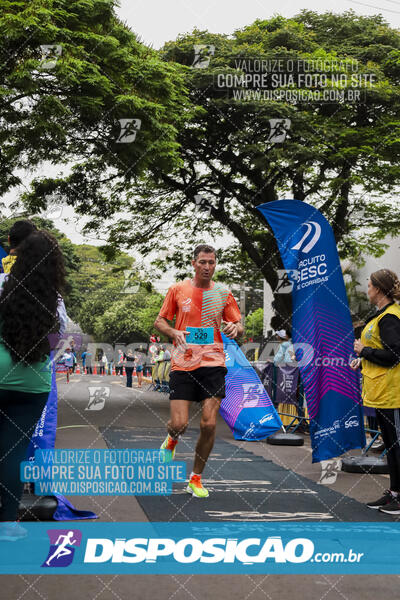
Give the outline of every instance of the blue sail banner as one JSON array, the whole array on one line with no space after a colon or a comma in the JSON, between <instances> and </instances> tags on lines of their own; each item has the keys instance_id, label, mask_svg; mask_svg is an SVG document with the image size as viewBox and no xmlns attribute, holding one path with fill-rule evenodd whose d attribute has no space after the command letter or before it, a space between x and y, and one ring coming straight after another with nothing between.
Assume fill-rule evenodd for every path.
<instances>
[{"instance_id":1,"label":"blue sail banner","mask_svg":"<svg viewBox=\"0 0 400 600\"><path fill-rule=\"evenodd\" d=\"M27 456L27 460L34 461L35 450L40 449L53 449L55 446L57 423L58 403L58 395L56 377L55 360L55 351L51 351L49 365L52 371L52 376L51 389L48 399L41 416L36 426L29 445ZM57 521L91 519L96 519L97 515L91 511L76 509L62 494L53 494L57 501L57 508L52 518Z\"/></svg>"},{"instance_id":2,"label":"blue sail banner","mask_svg":"<svg viewBox=\"0 0 400 600\"><path fill-rule=\"evenodd\" d=\"M266 391L257 374L235 341L227 337L222 333L226 361L227 373L225 378L226 396L221 402L220 413L231 429L235 439L252 441L262 440L281 429L282 423Z\"/></svg>"},{"instance_id":3,"label":"blue sail banner","mask_svg":"<svg viewBox=\"0 0 400 600\"><path fill-rule=\"evenodd\" d=\"M354 333L340 263L333 232L327 220L316 208L298 200L281 200L264 204L257 207L271 227L276 238L285 270L292 275L292 295L293 303L292 336L302 379L310 420L310 432L313 454L313 463L339 456L348 450L365 447L365 439L359 374L351 370L349 363L353 353Z\"/></svg>"},{"instance_id":4,"label":"blue sail banner","mask_svg":"<svg viewBox=\"0 0 400 600\"><path fill-rule=\"evenodd\" d=\"M49 364L52 370L51 390L46 404L42 412L41 417L36 426L30 442L28 453L27 460L34 460L35 449L41 449L54 448L55 444L57 423L57 407L58 403L56 377L53 361L54 355L54 351L52 351L50 357L50 362Z\"/></svg>"}]
</instances>

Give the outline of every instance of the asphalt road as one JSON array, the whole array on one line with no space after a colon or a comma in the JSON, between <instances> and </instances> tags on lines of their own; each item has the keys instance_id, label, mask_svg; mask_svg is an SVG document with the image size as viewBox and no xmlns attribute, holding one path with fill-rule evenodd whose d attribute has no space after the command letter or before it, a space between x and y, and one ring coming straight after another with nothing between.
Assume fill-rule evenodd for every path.
<instances>
[{"instance_id":1,"label":"asphalt road","mask_svg":"<svg viewBox=\"0 0 400 600\"><path fill-rule=\"evenodd\" d=\"M394 575L344 575L251 575L194 575L112 575L4 575L0 577L0 598L6 600L68 600L72 598L90 600L122 600L134 598L164 600L202 600L210 598L225 600L288 600L294 597L310 600L374 600L378 597L398 597L399 577ZM58 384L59 394L59 412L56 448L107 448L99 427L159 427L162 441L169 412L168 396L146 391L147 385L142 389L125 387L125 379L118 377L73 375L69 384L65 384L65 376L60 375ZM264 443L236 442L224 421L220 418L217 428L217 437L265 458L314 482L321 480L321 465L311 463L311 449L307 436L303 447L270 446ZM105 496L83 497L69 497L77 508L91 510L97 513L100 521L147 521L146 515L134 497ZM359 475L340 472L330 487L339 493L363 503L372 497L378 497L383 489L388 488L388 477L384 475ZM198 427L199 419L198 409L194 405L189 427ZM283 518L296 521L296 505ZM96 393L96 388L102 388L101 393ZM353 521L359 520L355 513Z\"/></svg>"}]
</instances>

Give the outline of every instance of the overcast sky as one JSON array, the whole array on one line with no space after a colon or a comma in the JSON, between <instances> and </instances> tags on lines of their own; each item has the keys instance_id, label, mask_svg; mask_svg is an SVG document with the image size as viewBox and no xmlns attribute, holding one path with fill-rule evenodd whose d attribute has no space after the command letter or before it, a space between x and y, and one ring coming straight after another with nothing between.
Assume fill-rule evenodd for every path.
<instances>
[{"instance_id":1,"label":"overcast sky","mask_svg":"<svg viewBox=\"0 0 400 600\"><path fill-rule=\"evenodd\" d=\"M374 1L338 0L333 3L323 3L317 0L237 0L120 0L119 16L140 36L143 42L156 48L160 48L166 41L173 40L180 34L192 31L195 27L215 33L231 34L236 29L242 28L258 19L269 18L275 13L288 17L296 15L303 9L314 10L318 12L332 11L338 13L351 9L358 14L363 15L382 14L390 25L396 28L400 27L400 2L393 0L381 0L375 3Z\"/></svg>"}]
</instances>

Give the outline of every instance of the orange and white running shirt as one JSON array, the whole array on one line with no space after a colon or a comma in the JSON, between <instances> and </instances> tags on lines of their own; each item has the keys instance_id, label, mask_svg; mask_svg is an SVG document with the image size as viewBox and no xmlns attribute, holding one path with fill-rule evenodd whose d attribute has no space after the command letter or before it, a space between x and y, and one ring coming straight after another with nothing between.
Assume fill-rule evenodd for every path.
<instances>
[{"instance_id":1,"label":"orange and white running shirt","mask_svg":"<svg viewBox=\"0 0 400 600\"><path fill-rule=\"evenodd\" d=\"M175 348L172 354L171 361L171 369L189 371L202 367L211 366L225 366L225 358L220 330L222 320L229 322L238 322L241 318L240 312L232 293L220 283L210 282L210 288L206 289L194 287L191 280L185 280L170 287L160 311L159 316L171 321L176 317L175 330L190 330L190 336L186 336L188 348L184 353Z\"/></svg>"}]
</instances>

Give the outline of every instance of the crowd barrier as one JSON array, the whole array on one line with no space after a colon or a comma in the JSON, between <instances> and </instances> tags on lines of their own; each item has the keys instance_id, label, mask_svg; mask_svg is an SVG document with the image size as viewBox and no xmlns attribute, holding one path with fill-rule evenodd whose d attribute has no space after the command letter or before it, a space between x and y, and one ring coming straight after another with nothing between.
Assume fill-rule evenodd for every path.
<instances>
[{"instance_id":1,"label":"crowd barrier","mask_svg":"<svg viewBox=\"0 0 400 600\"><path fill-rule=\"evenodd\" d=\"M309 421L303 386L301 380L299 367L291 365L276 365L271 362L264 362L256 361L253 365L278 413L285 428L306 429Z\"/></svg>"},{"instance_id":2,"label":"crowd barrier","mask_svg":"<svg viewBox=\"0 0 400 600\"><path fill-rule=\"evenodd\" d=\"M163 393L169 393L169 381L170 377L171 361L170 360L166 361L159 361L152 365L152 375L151 373L152 381L149 390L153 391L157 391Z\"/></svg>"},{"instance_id":3,"label":"crowd barrier","mask_svg":"<svg viewBox=\"0 0 400 600\"><path fill-rule=\"evenodd\" d=\"M275 365L271 363L256 362L252 364L257 372L280 417L286 433L291 434L298 432L307 432L309 428L309 419L304 391L298 367ZM348 457L343 460L342 469L346 471L365 473L387 473L386 455L387 451L384 447L381 432L368 426L367 417L365 414L365 431L370 439L362 450L360 457ZM376 452L375 457L369 455L369 451Z\"/></svg>"}]
</instances>

